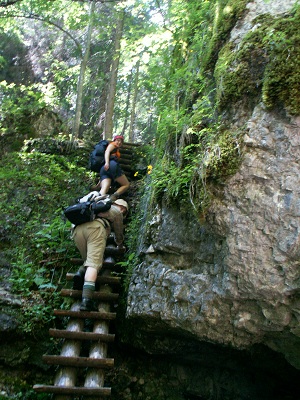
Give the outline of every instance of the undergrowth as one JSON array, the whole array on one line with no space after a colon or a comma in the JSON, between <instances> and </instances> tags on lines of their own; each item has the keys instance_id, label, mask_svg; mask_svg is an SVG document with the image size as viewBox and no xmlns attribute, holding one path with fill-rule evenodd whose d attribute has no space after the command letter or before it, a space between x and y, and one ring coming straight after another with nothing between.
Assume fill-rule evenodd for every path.
<instances>
[{"instance_id":1,"label":"undergrowth","mask_svg":"<svg viewBox=\"0 0 300 400\"><path fill-rule=\"evenodd\" d=\"M210 205L211 197L211 193L210 189L211 185L217 185L224 184L227 178L234 174L237 170L242 160L241 142L242 140L243 130L230 130L217 123L199 130L195 124L195 128L190 128L185 135L194 136L190 143L180 146L177 157L166 152L162 158L157 160L152 170L151 176L152 202L159 202L164 201L167 205L174 206L179 210L186 210L192 206L194 213L198 216L202 215Z\"/></svg>"},{"instance_id":2,"label":"undergrowth","mask_svg":"<svg viewBox=\"0 0 300 400\"><path fill-rule=\"evenodd\" d=\"M65 157L61 156L38 153L11 153L2 157L0 164L0 177L1 181L0 194L0 233L2 262L9 265L10 275L9 282L15 295L19 296L21 300L20 310L14 309L14 313L18 314L18 328L20 332L35 333L51 322L53 308L64 307L58 293L65 281L65 276L70 268L69 259L78 255L76 248L71 239L70 232L71 224L63 218L62 211L64 207L71 204L79 195L87 192L92 178L86 170L77 166Z\"/></svg>"}]
</instances>

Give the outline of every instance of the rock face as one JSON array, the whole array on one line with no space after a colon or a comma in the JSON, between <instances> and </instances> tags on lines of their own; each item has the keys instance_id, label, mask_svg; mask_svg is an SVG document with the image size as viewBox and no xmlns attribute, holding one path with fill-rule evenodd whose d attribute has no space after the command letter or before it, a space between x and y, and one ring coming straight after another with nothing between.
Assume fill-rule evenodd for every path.
<instances>
[{"instance_id":1,"label":"rock face","mask_svg":"<svg viewBox=\"0 0 300 400\"><path fill-rule=\"evenodd\" d=\"M143 262L134 270L130 284L127 306L127 318L139 323L140 332L161 331L163 336L174 335L232 347L238 349L248 349L257 344L261 344L284 356L293 367L300 369L300 282L299 271L300 249L300 117L289 117L266 111L263 104L258 104L250 117L245 117L241 123L247 123L247 132L244 138L245 149L243 162L238 172L227 181L220 194L214 200L207 214L205 222L198 222L195 218L166 207L158 208L149 225L149 237L143 244L145 255ZM246 30L255 29L251 23L255 10L259 13L285 13L296 1L279 1L265 2L261 0L248 4L249 13L232 32L232 38L236 43ZM159 351L157 343L155 349L148 347L148 352Z\"/></svg>"},{"instance_id":2,"label":"rock face","mask_svg":"<svg viewBox=\"0 0 300 400\"><path fill-rule=\"evenodd\" d=\"M238 44L245 35L245 34L251 30L255 30L257 26L253 21L257 16L265 14L271 14L277 16L284 15L284 13L289 12L296 3L296 0L282 0L284 1L276 0L270 0L272 1L264 0L254 0L256 1L249 2L246 7L248 11L245 16L234 28L231 33L231 41Z\"/></svg>"},{"instance_id":3,"label":"rock face","mask_svg":"<svg viewBox=\"0 0 300 400\"><path fill-rule=\"evenodd\" d=\"M25 132L17 132L14 130L10 130L6 133L1 135L0 140L0 154L2 154L13 151L17 151L21 149L25 141L33 138L37 138L36 140L43 138L49 138L50 141L53 135L57 134L63 130L62 122L58 115L45 109L37 114L32 116L30 120L30 131L25 130Z\"/></svg>"}]
</instances>

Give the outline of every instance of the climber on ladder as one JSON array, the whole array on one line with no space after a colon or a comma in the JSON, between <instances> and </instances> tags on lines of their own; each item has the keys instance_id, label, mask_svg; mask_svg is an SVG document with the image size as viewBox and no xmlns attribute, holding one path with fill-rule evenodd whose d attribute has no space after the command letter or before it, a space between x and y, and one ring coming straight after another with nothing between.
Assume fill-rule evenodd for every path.
<instances>
[{"instance_id":1,"label":"climber on ladder","mask_svg":"<svg viewBox=\"0 0 300 400\"><path fill-rule=\"evenodd\" d=\"M103 258L107 239L112 229L114 236L114 240L118 250L125 251L123 243L124 239L123 230L124 230L123 221L128 212L128 203L122 199L117 199L112 204L111 208L107 211L99 213L93 221L84 223L73 228L72 237L84 261L83 265L79 269L75 274L73 280L73 290L82 290L82 301L80 307L80 311L91 311L96 309L92 299L95 288L96 279L103 263Z\"/></svg>"},{"instance_id":2,"label":"climber on ladder","mask_svg":"<svg viewBox=\"0 0 300 400\"><path fill-rule=\"evenodd\" d=\"M112 183L117 182L120 186L116 191L116 192L109 196L112 201L117 199L129 189L130 184L119 163L120 155L119 149L123 146L124 141L124 137L121 135L117 135L113 137L113 141L108 145L105 151L104 157L105 161L104 165L100 168L100 181L91 189L96 190L100 190L100 194L104 195L108 193Z\"/></svg>"}]
</instances>

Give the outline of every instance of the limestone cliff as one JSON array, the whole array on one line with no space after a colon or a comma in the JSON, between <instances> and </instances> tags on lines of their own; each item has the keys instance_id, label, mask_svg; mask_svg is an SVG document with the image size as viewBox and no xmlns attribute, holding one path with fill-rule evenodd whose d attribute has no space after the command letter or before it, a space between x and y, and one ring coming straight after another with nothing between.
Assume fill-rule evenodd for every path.
<instances>
[{"instance_id":1,"label":"limestone cliff","mask_svg":"<svg viewBox=\"0 0 300 400\"><path fill-rule=\"evenodd\" d=\"M203 221L199 222L193 215L181 214L179 210L162 205L156 207L156 211L147 227L149 233L142 246L143 260L134 270L130 283L126 314L128 320L136 323L135 340L149 352L162 352L163 341L152 343L139 340L145 333L149 339L154 331L161 332L161 338L172 335L248 350L255 344L262 344L283 355L290 364L299 369L300 337L299 319L300 301L299 259L300 255L300 203L299 199L300 153L300 118L283 110L269 111L262 102L258 102L251 110L237 106L231 121L231 126L245 126L243 142L243 159L239 169L215 195ZM239 42L248 31L257 29L254 19L260 14L286 15L296 1L270 1L257 0L249 3L244 19L238 22L232 31L230 39L238 49Z\"/></svg>"}]
</instances>

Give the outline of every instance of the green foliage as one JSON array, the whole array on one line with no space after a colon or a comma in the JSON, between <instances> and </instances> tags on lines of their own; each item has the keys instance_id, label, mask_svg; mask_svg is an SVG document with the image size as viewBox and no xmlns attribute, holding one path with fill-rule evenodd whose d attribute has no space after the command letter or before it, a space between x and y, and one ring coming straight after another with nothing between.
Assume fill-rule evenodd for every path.
<instances>
[{"instance_id":1,"label":"green foliage","mask_svg":"<svg viewBox=\"0 0 300 400\"><path fill-rule=\"evenodd\" d=\"M180 149L181 162L179 163L171 160L170 157L165 157L156 163L151 174L151 184L153 192L153 199L156 201L164 200L168 205L176 205L177 208L183 208L192 204L196 213L200 215L204 212L209 205L211 197L210 190L211 185L223 184L228 177L236 172L241 161L242 157L240 145L242 132L232 132L223 128L218 123L208 128L204 128L199 131L190 129L186 135L194 136L195 143L188 144Z\"/></svg>"},{"instance_id":2,"label":"green foliage","mask_svg":"<svg viewBox=\"0 0 300 400\"><path fill-rule=\"evenodd\" d=\"M40 332L47 327L48 327L51 322L54 321L53 309L57 307L61 301L59 293L54 292L53 294L37 292L31 291L30 295L27 298L23 298L21 310L21 314L18 314L18 329L21 334L28 333L38 336Z\"/></svg>"},{"instance_id":3,"label":"green foliage","mask_svg":"<svg viewBox=\"0 0 300 400\"><path fill-rule=\"evenodd\" d=\"M52 265L57 266L64 267L68 263L69 259L75 256L75 250L73 242L70 239L71 223L68 221L64 221L60 213L58 214L59 210L57 210L57 215L53 217L52 223L43 224L41 230L35 233L35 243L38 250L43 256L44 260L44 264L48 267Z\"/></svg>"},{"instance_id":4,"label":"green foliage","mask_svg":"<svg viewBox=\"0 0 300 400\"><path fill-rule=\"evenodd\" d=\"M15 134L21 134L28 138L33 136L34 132L32 126L33 119L37 117L42 111L54 102L50 88L36 84L28 86L22 85L17 85L13 83L9 84L5 81L1 81L0 84L0 96L1 100L0 105L0 113L1 117L0 122L0 132L2 136L11 132ZM18 143L18 148L20 147Z\"/></svg>"},{"instance_id":5,"label":"green foliage","mask_svg":"<svg viewBox=\"0 0 300 400\"><path fill-rule=\"evenodd\" d=\"M23 297L21 317L18 318L19 322L18 328L21 332L34 333L53 320L53 309L58 307L61 302L58 289L65 282L63 273L69 269L69 259L77 254L73 243L70 239L70 233L65 223L60 216L56 216L50 224L43 224L42 229L32 235L33 247L29 255L25 249L27 238L22 242L23 248L20 245L16 261L12 263L11 276L9 280L11 282L13 291Z\"/></svg>"},{"instance_id":6,"label":"green foliage","mask_svg":"<svg viewBox=\"0 0 300 400\"><path fill-rule=\"evenodd\" d=\"M32 385L30 385L25 382L21 382L19 383L15 383L14 388L13 386L14 394L10 393L8 396L0 394L0 400L51 400L52 398L52 394L41 393L37 393L32 389Z\"/></svg>"},{"instance_id":7,"label":"green foliage","mask_svg":"<svg viewBox=\"0 0 300 400\"><path fill-rule=\"evenodd\" d=\"M193 174L194 164L190 163L182 167L177 166L174 161L169 161L165 158L161 163L157 163L153 169L151 175L151 185L153 185L154 192L154 196L155 200L160 200L164 198L168 204L178 205L179 206L188 200L189 196L189 188L191 180Z\"/></svg>"},{"instance_id":8,"label":"green foliage","mask_svg":"<svg viewBox=\"0 0 300 400\"><path fill-rule=\"evenodd\" d=\"M188 120L188 117L184 109L174 109L166 107L162 112L160 118L157 129L155 155L158 159L162 159L166 154L173 154L176 149L178 140L184 127Z\"/></svg>"},{"instance_id":9,"label":"green foliage","mask_svg":"<svg viewBox=\"0 0 300 400\"><path fill-rule=\"evenodd\" d=\"M148 208L151 197L149 191L150 179L150 175L146 175L139 182L138 188L135 194L135 198L131 203L131 208L134 209L134 216L129 215L128 221L126 223L125 238L125 242L128 249L126 253L123 261L118 263L123 269L122 275L123 277L123 286L125 293L128 289L132 272L139 262L139 253L140 245L146 233L147 227L147 221L149 217Z\"/></svg>"},{"instance_id":10,"label":"green foliage","mask_svg":"<svg viewBox=\"0 0 300 400\"><path fill-rule=\"evenodd\" d=\"M118 273L118 276L120 276L124 279L122 284L125 291L127 291L129 286L131 276L132 272L138 263L138 258L136 253L135 252L125 253L124 261L120 261L116 264L121 267L123 270L122 272ZM130 235L132 234L127 235L131 242L136 238ZM136 225L138 229L141 227Z\"/></svg>"},{"instance_id":11,"label":"green foliage","mask_svg":"<svg viewBox=\"0 0 300 400\"><path fill-rule=\"evenodd\" d=\"M8 7L0 7L0 32L3 31L3 37L11 40L5 40L5 46L0 44L0 53L4 56L5 62L3 74L8 82L21 83L25 86L29 82L37 82L45 88L51 88L51 94L55 99L55 107L51 104L51 110L64 117L64 125L71 127L76 102L77 84L82 56L84 52L84 39L89 21L88 15L89 3L85 2L70 2L63 0L56 1L52 4L39 0L14 2ZM99 110L104 108L105 100L102 91L109 77L110 63L112 56L112 47L114 31L114 20L112 11L115 5L107 3L104 11L102 3L96 3L95 22L90 55L91 59L88 67L90 75L87 75L83 105L82 120L84 125L96 123L99 117ZM26 125L25 121L17 121L19 130L23 132L27 130L30 138L30 124ZM25 61L30 59L30 63L25 64L29 71L24 69ZM4 128L10 129L9 121ZM61 20L57 20L58 15L62 16Z\"/></svg>"},{"instance_id":12,"label":"green foliage","mask_svg":"<svg viewBox=\"0 0 300 400\"><path fill-rule=\"evenodd\" d=\"M227 40L231 30L245 11L247 0L220 0L215 2L211 1L199 2L189 2L188 14L190 23L184 27L187 33L187 39L192 42L189 47L190 51L196 55L199 64L198 67L201 70L200 75L212 70L218 58L218 54L221 48Z\"/></svg>"},{"instance_id":13,"label":"green foliage","mask_svg":"<svg viewBox=\"0 0 300 400\"><path fill-rule=\"evenodd\" d=\"M84 168L80 168L65 157L39 153L11 153L2 157L0 164L0 177L1 181L0 194L0 223L1 253L10 260L11 268L11 275L10 279L14 292L22 298L22 316L18 317L20 331L35 333L52 320L52 309L62 301L58 296L58 290L64 282L65 273L69 270L69 258L77 255L76 248L70 237L70 223L65 221L62 215L62 209L73 202L75 198L88 191L88 187L91 183L91 178Z\"/></svg>"},{"instance_id":14,"label":"green foliage","mask_svg":"<svg viewBox=\"0 0 300 400\"><path fill-rule=\"evenodd\" d=\"M249 103L259 100L261 95L266 105L272 108L278 101L283 101L290 113L299 113L298 75L299 29L299 19L297 6L294 14L283 19L264 16L257 21L260 25L257 29L246 36L238 50L234 51L233 44L224 45L233 26L243 13L247 2L225 1L214 2L189 2L184 14L176 19L176 29L180 28L180 39L175 43L170 67L167 71L166 88L157 106L160 112L156 141L155 160L151 176L152 194L155 201L163 200L169 204L192 204L199 215L209 206L213 190L211 186L222 184L228 177L236 172L241 160L241 139L243 132L231 132L223 125L218 113L232 103L246 97ZM213 71L217 90L213 89L215 84L211 78Z\"/></svg>"},{"instance_id":15,"label":"green foliage","mask_svg":"<svg viewBox=\"0 0 300 400\"><path fill-rule=\"evenodd\" d=\"M50 64L48 69L45 73L45 79L51 79L55 88L56 95L59 100L59 105L62 109L67 110L73 107L74 97L74 92L76 92L78 76L80 67L78 65L71 67L66 61L62 60L53 60L53 54L49 51L44 57L45 63Z\"/></svg>"},{"instance_id":16,"label":"green foliage","mask_svg":"<svg viewBox=\"0 0 300 400\"><path fill-rule=\"evenodd\" d=\"M5 32L0 28L0 54L1 52L0 61L0 82L5 81L9 83L24 84L28 83L29 85L33 80L33 76L30 62L27 55L27 51L26 46L23 41L19 38L18 34L12 30Z\"/></svg>"},{"instance_id":17,"label":"green foliage","mask_svg":"<svg viewBox=\"0 0 300 400\"><path fill-rule=\"evenodd\" d=\"M210 76L218 57L219 52L233 27L244 11L247 1L227 0L222 0L215 2L209 1L201 2L194 0L187 2L175 2L173 6L175 31L173 37L173 51L164 65L172 64L167 68L164 68L165 80L165 88L158 103L158 108L162 108L165 112L180 108L180 112L187 112L194 102L196 98L206 95L213 83ZM163 115L160 120L164 121Z\"/></svg>"},{"instance_id":18,"label":"green foliage","mask_svg":"<svg viewBox=\"0 0 300 400\"><path fill-rule=\"evenodd\" d=\"M135 148L133 153L132 162L132 168L134 172L134 178L137 179L141 179L144 177L153 154L153 147L150 145L145 144L147 145L142 145Z\"/></svg>"},{"instance_id":19,"label":"green foliage","mask_svg":"<svg viewBox=\"0 0 300 400\"><path fill-rule=\"evenodd\" d=\"M32 390L31 391L29 387L27 391L25 387L25 391L19 393L14 397L10 397L11 400L15 399L18 400L50 400L52 397L52 395L48 394L43 394L37 393Z\"/></svg>"},{"instance_id":20,"label":"green foliage","mask_svg":"<svg viewBox=\"0 0 300 400\"><path fill-rule=\"evenodd\" d=\"M54 319L53 310L61 301L57 287L57 277L55 280L55 269L50 270L45 266L37 265L36 261L30 261L30 257L24 251L20 254L16 262L12 262L11 275L9 281L12 285L13 292L19 294L22 299L21 306L21 310L15 312L18 323L18 329L21 334L28 333L36 335L40 332L43 327L48 325Z\"/></svg>"},{"instance_id":21,"label":"green foliage","mask_svg":"<svg viewBox=\"0 0 300 400\"><path fill-rule=\"evenodd\" d=\"M224 0L216 2L173 2L170 12L172 22L173 40L172 54L165 52L165 57L169 57L162 72L162 76L165 87L158 99L157 106L159 117L155 142L155 158L151 175L152 199L156 201L164 200L168 204L183 207L193 204L196 211L200 213L208 206L210 197L209 185L223 182L230 174L234 173L240 161L239 140L234 132L224 134L225 129L218 120L213 78L211 74L219 51L237 20L245 10L246 1Z\"/></svg>"},{"instance_id":22,"label":"green foliage","mask_svg":"<svg viewBox=\"0 0 300 400\"><path fill-rule=\"evenodd\" d=\"M44 267L37 267L32 261L26 262L26 258L24 254L19 255L19 258L16 263L12 263L12 271L11 276L9 280L12 284L13 290L17 293L22 293L22 295L29 295L32 289L47 289L45 288L54 289L57 287L50 283L49 282L49 275L47 269Z\"/></svg>"},{"instance_id":23,"label":"green foliage","mask_svg":"<svg viewBox=\"0 0 300 400\"><path fill-rule=\"evenodd\" d=\"M26 243L36 239L35 232L39 232L42 224L50 224L48 228L52 229L56 223L57 235L60 235L59 217L63 207L72 203L75 198L86 192L92 181L92 177L84 168L80 168L62 156L43 154L36 152L34 153L11 153L2 157L0 165L0 177L1 183L0 194L1 198L0 209L0 217L3 234L3 238L7 243L14 242L22 242L25 237L18 235L20 228L26 236ZM77 174L73 174L76 168Z\"/></svg>"}]
</instances>

